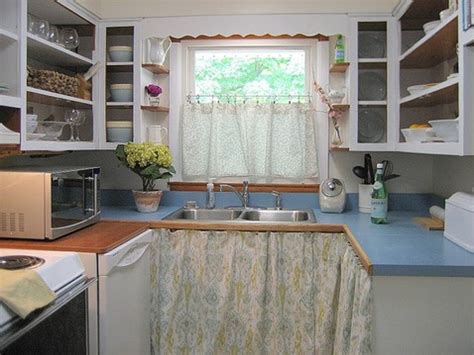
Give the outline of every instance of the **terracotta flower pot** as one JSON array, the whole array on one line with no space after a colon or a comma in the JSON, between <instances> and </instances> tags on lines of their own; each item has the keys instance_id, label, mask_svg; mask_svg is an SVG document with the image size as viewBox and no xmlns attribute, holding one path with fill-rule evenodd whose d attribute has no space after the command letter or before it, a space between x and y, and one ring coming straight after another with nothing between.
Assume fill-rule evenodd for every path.
<instances>
[{"instance_id":1,"label":"terracotta flower pot","mask_svg":"<svg viewBox=\"0 0 474 355\"><path fill-rule=\"evenodd\" d=\"M145 213L156 212L158 209L160 201L162 196L162 190L146 191L142 191L132 190L136 206L138 211Z\"/></svg>"}]
</instances>

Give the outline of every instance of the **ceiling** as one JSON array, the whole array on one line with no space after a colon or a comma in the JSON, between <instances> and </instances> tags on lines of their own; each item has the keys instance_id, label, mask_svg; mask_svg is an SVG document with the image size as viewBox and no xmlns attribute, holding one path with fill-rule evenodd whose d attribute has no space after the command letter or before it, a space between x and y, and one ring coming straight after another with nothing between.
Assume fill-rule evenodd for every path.
<instances>
[{"instance_id":1,"label":"ceiling","mask_svg":"<svg viewBox=\"0 0 474 355\"><path fill-rule=\"evenodd\" d=\"M326 13L370 13L391 12L400 0L279 0L75 0L103 18L124 17L158 17L181 16L226 15L261 14L303 14Z\"/></svg>"}]
</instances>

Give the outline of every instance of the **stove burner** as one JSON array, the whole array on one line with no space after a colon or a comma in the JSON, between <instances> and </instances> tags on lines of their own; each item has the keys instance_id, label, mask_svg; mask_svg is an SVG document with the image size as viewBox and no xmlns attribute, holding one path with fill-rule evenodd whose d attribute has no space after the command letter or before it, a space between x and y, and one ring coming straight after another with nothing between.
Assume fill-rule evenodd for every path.
<instances>
[{"instance_id":1,"label":"stove burner","mask_svg":"<svg viewBox=\"0 0 474 355\"><path fill-rule=\"evenodd\" d=\"M13 270L29 268L35 268L43 264L46 261L42 258L33 256L21 255L10 255L8 256L0 256L0 269Z\"/></svg>"}]
</instances>

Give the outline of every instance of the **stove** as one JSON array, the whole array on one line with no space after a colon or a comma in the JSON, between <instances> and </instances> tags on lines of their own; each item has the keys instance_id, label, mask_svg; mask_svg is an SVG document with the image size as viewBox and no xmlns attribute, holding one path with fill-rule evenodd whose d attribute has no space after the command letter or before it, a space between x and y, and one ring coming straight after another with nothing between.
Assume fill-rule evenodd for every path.
<instances>
[{"instance_id":1,"label":"stove","mask_svg":"<svg viewBox=\"0 0 474 355\"><path fill-rule=\"evenodd\" d=\"M0 249L0 269L18 270L23 268L29 268L37 272L49 287L58 295L62 294L85 278L85 272L84 267L77 253L71 252L63 252L36 250L4 249ZM5 330L19 318L16 314L9 310L7 306L0 302L0 332Z\"/></svg>"},{"instance_id":2,"label":"stove","mask_svg":"<svg viewBox=\"0 0 474 355\"><path fill-rule=\"evenodd\" d=\"M11 270L17 270L24 269L35 268L43 264L45 261L44 259L35 256L25 255L10 255L6 256L0 256L0 269Z\"/></svg>"}]
</instances>

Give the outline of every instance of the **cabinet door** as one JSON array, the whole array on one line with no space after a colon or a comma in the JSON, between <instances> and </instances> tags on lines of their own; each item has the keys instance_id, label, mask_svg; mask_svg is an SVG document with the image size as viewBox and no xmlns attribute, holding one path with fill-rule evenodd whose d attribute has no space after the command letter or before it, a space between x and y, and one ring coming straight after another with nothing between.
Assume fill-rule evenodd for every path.
<instances>
[{"instance_id":1,"label":"cabinet door","mask_svg":"<svg viewBox=\"0 0 474 355\"><path fill-rule=\"evenodd\" d=\"M84 75L96 61L96 50L97 46L96 31L97 20L80 9L65 2L53 2L46 0L27 0L27 7L22 15L22 56L26 58L23 69L22 96L27 100L22 108L21 121L21 149L26 150L75 150L96 148L98 139L95 128L97 115L96 105L97 87L97 79L84 80Z\"/></svg>"},{"instance_id":2,"label":"cabinet door","mask_svg":"<svg viewBox=\"0 0 474 355\"><path fill-rule=\"evenodd\" d=\"M103 149L115 149L118 144L140 140L140 100L142 93L142 87L140 79L141 48L140 41L140 23L136 21L114 21L102 23L99 30L101 47L100 60L106 64L101 73L100 113L103 118L100 122L99 147Z\"/></svg>"},{"instance_id":3,"label":"cabinet door","mask_svg":"<svg viewBox=\"0 0 474 355\"><path fill-rule=\"evenodd\" d=\"M368 17L370 18L352 18L350 22L351 30L351 46L349 54L352 68L351 73L351 123L350 146L351 150L377 151L384 151L393 149L393 119L394 115L393 96L393 87L395 80L393 73L393 59L395 54L393 37L393 21L389 18Z\"/></svg>"}]
</instances>

